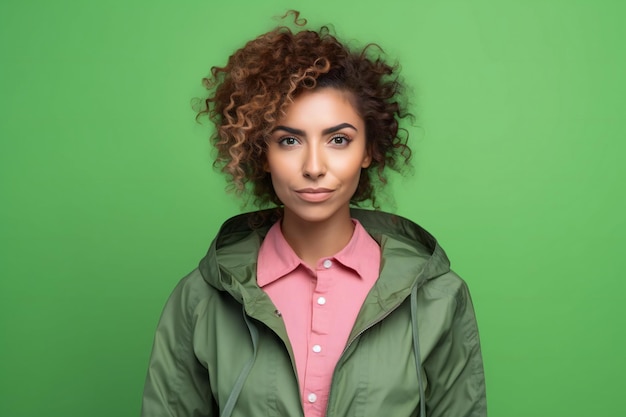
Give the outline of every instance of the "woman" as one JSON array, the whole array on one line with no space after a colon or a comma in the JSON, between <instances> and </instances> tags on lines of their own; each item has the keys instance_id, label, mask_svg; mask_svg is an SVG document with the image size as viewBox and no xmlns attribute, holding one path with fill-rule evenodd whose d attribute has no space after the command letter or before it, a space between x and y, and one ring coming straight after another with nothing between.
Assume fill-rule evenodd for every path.
<instances>
[{"instance_id":1,"label":"woman","mask_svg":"<svg viewBox=\"0 0 626 417\"><path fill-rule=\"evenodd\" d=\"M374 184L384 184L384 170L401 168L411 155L398 121L408 115L401 103L401 86L395 68L376 55L376 47L351 50L323 28L318 31L277 28L251 41L232 55L225 67L215 67L205 82L210 91L205 110L217 127L214 138L219 164L239 192L250 191L259 204L273 204L278 208L241 215L225 222L198 268L180 282L166 304L157 330L143 398L143 416L376 416L486 416L483 368L474 313L466 284L450 270L448 259L433 237L411 221L387 213L350 208L357 203L374 199Z\"/></svg>"}]
</instances>

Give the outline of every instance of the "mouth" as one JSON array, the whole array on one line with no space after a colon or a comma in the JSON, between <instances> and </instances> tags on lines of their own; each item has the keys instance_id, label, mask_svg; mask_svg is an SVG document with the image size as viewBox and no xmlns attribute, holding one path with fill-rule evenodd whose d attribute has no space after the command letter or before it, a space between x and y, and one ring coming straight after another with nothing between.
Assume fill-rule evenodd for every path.
<instances>
[{"instance_id":1,"label":"mouth","mask_svg":"<svg viewBox=\"0 0 626 417\"><path fill-rule=\"evenodd\" d=\"M304 189L300 189L296 190L296 192L301 193L308 193L312 194L321 193L328 193L333 191L333 190L325 188L302 188Z\"/></svg>"},{"instance_id":2,"label":"mouth","mask_svg":"<svg viewBox=\"0 0 626 417\"><path fill-rule=\"evenodd\" d=\"M301 189L295 190L298 196L303 200L309 202L321 202L326 200L331 197L334 190L325 188L305 188Z\"/></svg>"}]
</instances>

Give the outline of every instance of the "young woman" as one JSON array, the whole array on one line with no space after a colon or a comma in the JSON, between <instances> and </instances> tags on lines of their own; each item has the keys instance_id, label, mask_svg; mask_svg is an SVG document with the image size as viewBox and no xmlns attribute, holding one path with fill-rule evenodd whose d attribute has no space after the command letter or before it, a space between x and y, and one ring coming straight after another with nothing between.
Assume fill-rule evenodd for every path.
<instances>
[{"instance_id":1,"label":"young woman","mask_svg":"<svg viewBox=\"0 0 626 417\"><path fill-rule=\"evenodd\" d=\"M286 416L457 417L486 415L484 373L474 313L466 284L450 270L448 259L432 236L409 220L383 212L353 208L356 203L374 199L374 184L384 184L384 170L401 167L411 155L398 121L408 116L400 101L401 87L395 69L378 56L375 46L352 51L323 28L318 31L279 27L251 41L232 55L225 67L214 67L205 82L210 92L205 111L216 125L215 144L220 165L238 191L250 191L260 204L273 204L277 208L233 217L222 227L198 268L180 282L166 304L157 330L143 398L143 416L230 416L235 417Z\"/></svg>"}]
</instances>

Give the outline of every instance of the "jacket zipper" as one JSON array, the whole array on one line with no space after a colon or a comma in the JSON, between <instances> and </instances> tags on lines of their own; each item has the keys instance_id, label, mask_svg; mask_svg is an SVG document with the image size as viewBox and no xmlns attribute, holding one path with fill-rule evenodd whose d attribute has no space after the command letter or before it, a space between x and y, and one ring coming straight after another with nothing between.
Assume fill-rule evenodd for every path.
<instances>
[{"instance_id":1,"label":"jacket zipper","mask_svg":"<svg viewBox=\"0 0 626 417\"><path fill-rule=\"evenodd\" d=\"M344 355L350 347L353 342L357 339L365 332L370 329L375 325L381 322L399 307L406 299L406 298L397 304L392 307L387 313L380 317L376 320L372 322L360 331L349 341L342 353L339 359L338 364L340 363ZM332 397L333 391L332 389L334 381L334 376L337 368L335 368L331 381L328 399L324 416L329 417L328 412Z\"/></svg>"}]
</instances>

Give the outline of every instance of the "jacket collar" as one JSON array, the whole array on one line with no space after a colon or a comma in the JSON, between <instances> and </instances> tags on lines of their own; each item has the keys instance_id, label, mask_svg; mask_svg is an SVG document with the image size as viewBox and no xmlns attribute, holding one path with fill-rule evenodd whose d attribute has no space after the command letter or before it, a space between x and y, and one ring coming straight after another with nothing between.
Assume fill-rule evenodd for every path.
<instances>
[{"instance_id":1,"label":"jacket collar","mask_svg":"<svg viewBox=\"0 0 626 417\"><path fill-rule=\"evenodd\" d=\"M432 235L412 221L396 215L379 211L352 209L351 214L353 218L357 219L382 248L382 258L380 276L373 290L377 292L378 302L386 300L382 305L393 305L397 297L406 297L413 285L421 286L425 281L448 272L450 268L448 259ZM277 220L275 209L243 214L233 217L224 223L213 242L205 258L201 261L199 269L206 282L217 289L228 292L241 303L248 304L265 295L256 284L256 264L260 245L269 229ZM255 223L255 227L250 226Z\"/></svg>"}]
</instances>

